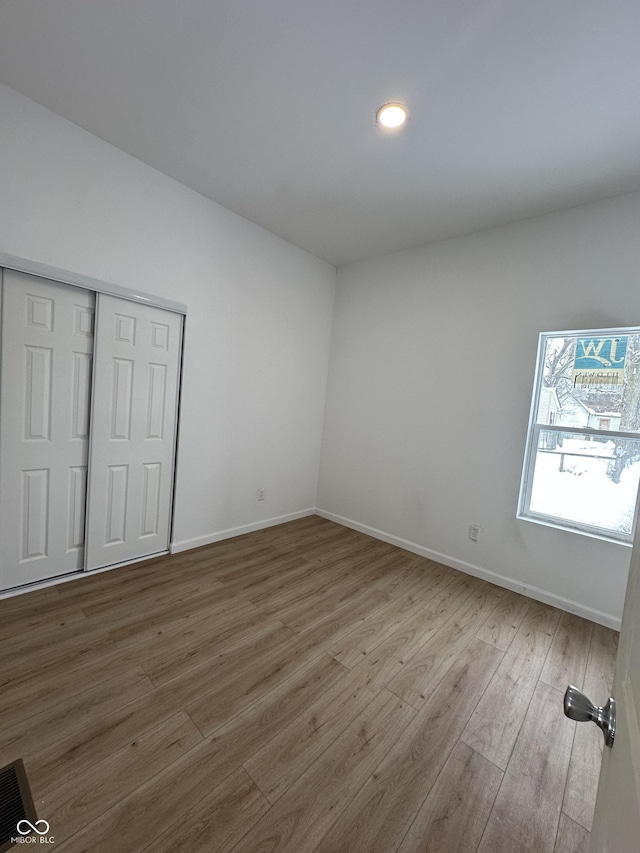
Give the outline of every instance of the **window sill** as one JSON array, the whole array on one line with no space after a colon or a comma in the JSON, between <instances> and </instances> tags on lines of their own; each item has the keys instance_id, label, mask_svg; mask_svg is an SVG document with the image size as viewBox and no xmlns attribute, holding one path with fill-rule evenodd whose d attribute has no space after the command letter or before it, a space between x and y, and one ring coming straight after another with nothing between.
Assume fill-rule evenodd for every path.
<instances>
[{"instance_id":1,"label":"window sill","mask_svg":"<svg viewBox=\"0 0 640 853\"><path fill-rule=\"evenodd\" d=\"M543 517L535 517L518 513L516 516L517 520L528 522L546 527L564 531L594 539L629 548L633 547L633 542L625 539L617 538L604 532L600 532L583 528L578 526L573 526L570 522L564 523Z\"/></svg>"}]
</instances>

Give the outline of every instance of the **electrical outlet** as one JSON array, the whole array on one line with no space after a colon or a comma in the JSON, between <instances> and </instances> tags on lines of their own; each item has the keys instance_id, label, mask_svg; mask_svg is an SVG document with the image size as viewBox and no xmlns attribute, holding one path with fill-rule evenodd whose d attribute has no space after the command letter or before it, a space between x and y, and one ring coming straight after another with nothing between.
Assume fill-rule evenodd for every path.
<instances>
[{"instance_id":1,"label":"electrical outlet","mask_svg":"<svg viewBox=\"0 0 640 853\"><path fill-rule=\"evenodd\" d=\"M469 528L469 539L475 542L478 542L480 529L480 525L475 525L471 524Z\"/></svg>"},{"instance_id":2,"label":"electrical outlet","mask_svg":"<svg viewBox=\"0 0 640 853\"><path fill-rule=\"evenodd\" d=\"M257 501L261 501L265 499L266 490L262 487L258 487L257 492Z\"/></svg>"}]
</instances>

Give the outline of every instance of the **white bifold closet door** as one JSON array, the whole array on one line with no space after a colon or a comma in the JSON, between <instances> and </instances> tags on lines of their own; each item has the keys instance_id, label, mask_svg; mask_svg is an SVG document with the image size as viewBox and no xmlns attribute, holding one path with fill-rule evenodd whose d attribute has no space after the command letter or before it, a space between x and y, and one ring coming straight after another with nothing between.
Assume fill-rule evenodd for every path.
<instances>
[{"instance_id":1,"label":"white bifold closet door","mask_svg":"<svg viewBox=\"0 0 640 853\"><path fill-rule=\"evenodd\" d=\"M90 570L167 550L171 510L178 385L181 345L181 316L168 311L98 293L96 310L94 388L92 397L90 459L87 508L86 568Z\"/></svg>"},{"instance_id":2,"label":"white bifold closet door","mask_svg":"<svg viewBox=\"0 0 640 853\"><path fill-rule=\"evenodd\" d=\"M3 276L2 299L2 365L0 382L0 588L9 588L82 569L84 564L85 498L88 455L89 400L92 370L94 293L5 269Z\"/></svg>"}]
</instances>

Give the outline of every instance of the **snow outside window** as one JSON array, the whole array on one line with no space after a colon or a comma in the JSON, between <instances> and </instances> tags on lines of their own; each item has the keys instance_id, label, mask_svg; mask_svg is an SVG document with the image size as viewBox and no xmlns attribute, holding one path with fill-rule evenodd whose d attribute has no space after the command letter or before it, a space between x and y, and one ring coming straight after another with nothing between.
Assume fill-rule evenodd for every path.
<instances>
[{"instance_id":1,"label":"snow outside window","mask_svg":"<svg viewBox=\"0 0 640 853\"><path fill-rule=\"evenodd\" d=\"M518 512L518 517L617 541L630 542L633 537L640 470L640 327L603 330L559 332L541 334Z\"/></svg>"}]
</instances>

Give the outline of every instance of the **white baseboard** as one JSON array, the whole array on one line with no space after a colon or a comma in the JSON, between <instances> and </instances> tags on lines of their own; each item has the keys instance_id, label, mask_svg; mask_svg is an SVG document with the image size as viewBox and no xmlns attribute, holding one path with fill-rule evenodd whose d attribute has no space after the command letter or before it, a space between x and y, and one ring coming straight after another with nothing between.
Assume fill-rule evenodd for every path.
<instances>
[{"instance_id":1,"label":"white baseboard","mask_svg":"<svg viewBox=\"0 0 640 853\"><path fill-rule=\"evenodd\" d=\"M267 519L201 536L186 540L175 541L170 544L169 553L173 554L210 544L247 533L263 529L290 521L316 514L316 509L312 507L307 509L284 515Z\"/></svg>"},{"instance_id":2,"label":"white baseboard","mask_svg":"<svg viewBox=\"0 0 640 853\"><path fill-rule=\"evenodd\" d=\"M322 517L408 551L443 564L501 587L505 588L619 631L622 620L610 614L584 605L556 594L493 572L476 565L441 553L369 526L318 508L314 512Z\"/></svg>"},{"instance_id":3,"label":"white baseboard","mask_svg":"<svg viewBox=\"0 0 640 853\"><path fill-rule=\"evenodd\" d=\"M173 554L266 528L315 514L332 521L403 549L502 587L524 595L616 630L620 630L621 622L620 618L536 587L513 579L425 547L369 526L318 508L309 508L300 511L220 531L203 536L171 543L169 551ZM88 572L79 572L49 579L26 586L0 592L0 600L33 590L44 588L119 567L118 565ZM159 556L155 554L146 559Z\"/></svg>"}]
</instances>

